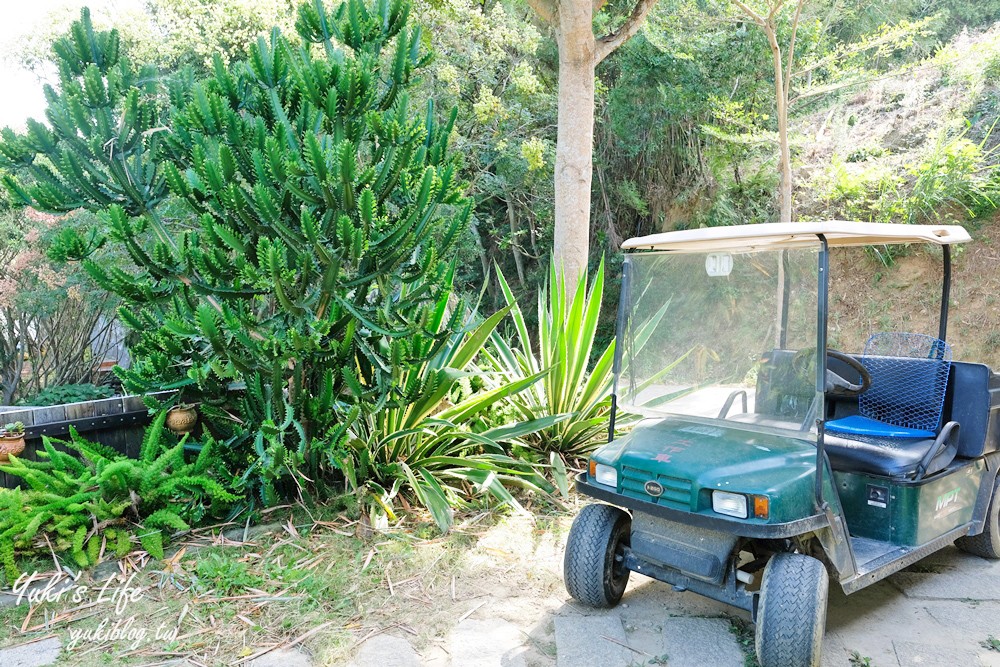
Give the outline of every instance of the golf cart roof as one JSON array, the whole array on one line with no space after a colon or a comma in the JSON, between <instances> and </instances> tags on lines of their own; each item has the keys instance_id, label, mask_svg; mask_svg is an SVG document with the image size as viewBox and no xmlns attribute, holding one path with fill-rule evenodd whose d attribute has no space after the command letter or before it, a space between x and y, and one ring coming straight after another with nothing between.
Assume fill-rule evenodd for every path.
<instances>
[{"instance_id":1,"label":"golf cart roof","mask_svg":"<svg viewBox=\"0 0 1000 667\"><path fill-rule=\"evenodd\" d=\"M803 247L816 244L818 235L824 235L829 246L854 246L917 243L929 243L947 245L970 241L971 237L963 227L955 225L919 225L838 221L819 222L771 223L703 228L660 233L626 240L622 245L623 250L643 249L685 252L718 251L746 251Z\"/></svg>"}]
</instances>

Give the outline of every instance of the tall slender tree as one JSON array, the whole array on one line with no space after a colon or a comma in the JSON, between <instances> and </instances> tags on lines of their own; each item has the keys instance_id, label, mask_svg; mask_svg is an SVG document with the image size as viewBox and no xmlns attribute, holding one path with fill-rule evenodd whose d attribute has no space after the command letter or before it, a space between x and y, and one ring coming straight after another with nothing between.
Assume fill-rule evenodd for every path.
<instances>
[{"instance_id":1,"label":"tall slender tree","mask_svg":"<svg viewBox=\"0 0 1000 667\"><path fill-rule=\"evenodd\" d=\"M780 186L780 207L779 220L783 222L791 222L793 214L791 161L788 131L788 108L797 29L805 0L795 0L790 39L784 56L778 40L778 17L787 0L768 0L768 6L759 11L743 0L731 0L748 18L762 30L767 38L771 50L774 70L776 116L778 128Z\"/></svg>"},{"instance_id":2,"label":"tall slender tree","mask_svg":"<svg viewBox=\"0 0 1000 667\"><path fill-rule=\"evenodd\" d=\"M657 0L636 0L632 10L620 27L601 37L594 35L594 15L603 8L608 0L526 0L539 17L554 29L559 49L558 123L555 171L555 212L554 257L562 265L567 285L576 285L580 274L586 270L589 252L589 237L593 159L593 139L595 96L595 70L597 65L638 32Z\"/></svg>"}]
</instances>

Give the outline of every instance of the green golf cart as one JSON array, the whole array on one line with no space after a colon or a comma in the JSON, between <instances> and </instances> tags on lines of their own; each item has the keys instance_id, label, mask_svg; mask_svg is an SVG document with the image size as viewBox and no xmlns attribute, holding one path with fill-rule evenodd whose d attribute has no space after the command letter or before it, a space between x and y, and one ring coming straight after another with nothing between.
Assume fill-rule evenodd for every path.
<instances>
[{"instance_id":1,"label":"green golf cart","mask_svg":"<svg viewBox=\"0 0 1000 667\"><path fill-rule=\"evenodd\" d=\"M1000 462L1000 377L985 365L953 360L946 338L950 279L950 245L971 240L963 227L825 222L764 224L668 232L627 241L619 314L614 407L643 418L628 434L598 449L576 481L578 491L601 502L585 506L573 523L565 553L565 584L572 597L595 608L617 605L633 571L748 611L756 623L756 652L762 667L819 665L830 576L850 595L952 543L983 558L1000 559L1000 529L997 473ZM938 332L875 332L856 353L829 347L829 249L877 244L935 244L944 259Z\"/></svg>"}]
</instances>

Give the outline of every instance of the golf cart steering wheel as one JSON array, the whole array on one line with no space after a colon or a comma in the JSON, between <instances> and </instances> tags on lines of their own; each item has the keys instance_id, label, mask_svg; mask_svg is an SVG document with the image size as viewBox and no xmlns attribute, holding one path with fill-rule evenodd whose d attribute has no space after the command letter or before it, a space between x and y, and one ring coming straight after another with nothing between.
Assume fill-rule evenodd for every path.
<instances>
[{"instance_id":1,"label":"golf cart steering wheel","mask_svg":"<svg viewBox=\"0 0 1000 667\"><path fill-rule=\"evenodd\" d=\"M827 349L827 357L843 362L860 375L861 384L854 384L828 368L826 372L826 381L825 392L827 396L842 397L853 397L858 396L868 390L871 385L871 377L864 365L854 358L835 350Z\"/></svg>"}]
</instances>

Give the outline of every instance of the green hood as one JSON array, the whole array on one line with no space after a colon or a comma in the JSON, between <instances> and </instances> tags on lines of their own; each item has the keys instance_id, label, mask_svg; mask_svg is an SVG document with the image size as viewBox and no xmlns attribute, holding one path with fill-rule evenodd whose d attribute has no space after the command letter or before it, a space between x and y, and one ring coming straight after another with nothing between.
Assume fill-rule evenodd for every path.
<instances>
[{"instance_id":1,"label":"green hood","mask_svg":"<svg viewBox=\"0 0 1000 667\"><path fill-rule=\"evenodd\" d=\"M636 426L630 434L598 450L593 456L597 462L617 467L619 493L681 510L711 513L711 491L716 490L768 496L771 500L769 523L789 521L814 514L813 495L816 453L812 434L804 433L797 437L747 424L694 418L669 417L658 420L647 420ZM651 497L644 491L644 483L654 479L664 487L664 493L658 498Z\"/></svg>"}]
</instances>

